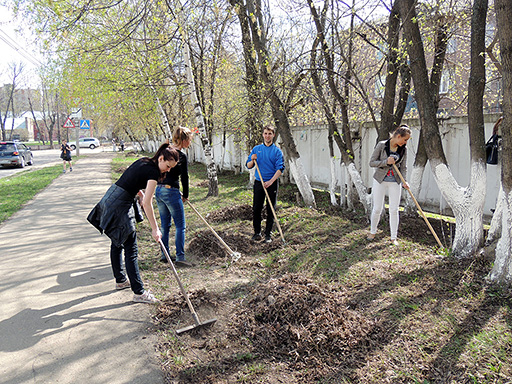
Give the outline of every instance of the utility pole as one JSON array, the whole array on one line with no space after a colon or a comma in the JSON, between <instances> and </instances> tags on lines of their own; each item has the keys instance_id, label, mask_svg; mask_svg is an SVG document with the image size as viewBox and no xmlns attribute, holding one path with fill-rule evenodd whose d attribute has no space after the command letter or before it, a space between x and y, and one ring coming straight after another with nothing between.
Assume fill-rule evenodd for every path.
<instances>
[{"instance_id":1,"label":"utility pole","mask_svg":"<svg viewBox=\"0 0 512 384\"><path fill-rule=\"evenodd\" d=\"M81 108L74 108L71 115L75 128L76 146L76 156L79 156L80 154L79 138L80 134L80 120L82 116L82 112Z\"/></svg>"}]
</instances>

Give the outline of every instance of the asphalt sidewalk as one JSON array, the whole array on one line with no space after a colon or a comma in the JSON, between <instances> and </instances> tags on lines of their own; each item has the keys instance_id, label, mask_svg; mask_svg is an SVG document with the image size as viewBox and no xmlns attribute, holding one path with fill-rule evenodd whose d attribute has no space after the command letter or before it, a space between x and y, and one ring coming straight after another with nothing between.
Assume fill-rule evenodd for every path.
<instances>
[{"instance_id":1,"label":"asphalt sidewalk","mask_svg":"<svg viewBox=\"0 0 512 384\"><path fill-rule=\"evenodd\" d=\"M105 152L85 156L73 165L73 172L60 175L51 185L39 194L19 212L0 226L0 320L0 381L5 384L38 383L105 383L156 384L164 382L155 346L157 342L155 335L151 333L150 305L133 303L131 290L115 291L109 258L110 241L86 221L86 216L110 186L110 160L113 154Z\"/></svg>"}]
</instances>

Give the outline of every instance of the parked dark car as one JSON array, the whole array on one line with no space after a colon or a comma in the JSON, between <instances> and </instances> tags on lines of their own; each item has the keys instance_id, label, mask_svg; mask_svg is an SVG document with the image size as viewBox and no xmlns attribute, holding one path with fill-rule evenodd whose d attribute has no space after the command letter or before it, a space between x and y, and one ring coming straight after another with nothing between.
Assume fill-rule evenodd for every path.
<instances>
[{"instance_id":1,"label":"parked dark car","mask_svg":"<svg viewBox=\"0 0 512 384\"><path fill-rule=\"evenodd\" d=\"M22 168L27 164L32 166L33 162L33 155L29 147L24 144L20 142L14 141L0 141L0 166L4 167L11 166L16 166Z\"/></svg>"}]
</instances>

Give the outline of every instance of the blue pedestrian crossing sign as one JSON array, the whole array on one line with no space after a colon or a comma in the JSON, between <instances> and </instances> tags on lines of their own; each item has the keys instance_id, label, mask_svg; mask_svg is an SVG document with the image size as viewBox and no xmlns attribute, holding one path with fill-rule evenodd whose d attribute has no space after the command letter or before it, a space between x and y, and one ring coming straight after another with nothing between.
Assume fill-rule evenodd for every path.
<instances>
[{"instance_id":1,"label":"blue pedestrian crossing sign","mask_svg":"<svg viewBox=\"0 0 512 384\"><path fill-rule=\"evenodd\" d=\"M80 129L90 129L90 120L86 119L88 120L83 119L85 120L80 120Z\"/></svg>"}]
</instances>

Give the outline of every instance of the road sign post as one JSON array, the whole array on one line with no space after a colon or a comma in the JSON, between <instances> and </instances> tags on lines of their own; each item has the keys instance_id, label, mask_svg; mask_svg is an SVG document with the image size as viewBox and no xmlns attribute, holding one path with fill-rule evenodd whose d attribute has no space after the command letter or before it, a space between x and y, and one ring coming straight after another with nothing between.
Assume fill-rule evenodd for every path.
<instances>
[{"instance_id":1,"label":"road sign post","mask_svg":"<svg viewBox=\"0 0 512 384\"><path fill-rule=\"evenodd\" d=\"M66 130L66 140L70 141L69 140L69 129L71 129L75 128L75 126L71 117L68 117L65 122L63 126Z\"/></svg>"},{"instance_id":2,"label":"road sign post","mask_svg":"<svg viewBox=\"0 0 512 384\"><path fill-rule=\"evenodd\" d=\"M76 148L76 156L80 156L80 148L79 144L80 132L79 134L80 128L79 123L82 116L82 109L80 108L73 108L70 117L73 121L76 131L76 144L75 142Z\"/></svg>"},{"instance_id":3,"label":"road sign post","mask_svg":"<svg viewBox=\"0 0 512 384\"><path fill-rule=\"evenodd\" d=\"M79 122L77 118L75 123L76 129L76 156L79 156L80 154L80 147L79 143L80 135L80 131Z\"/></svg>"}]
</instances>

